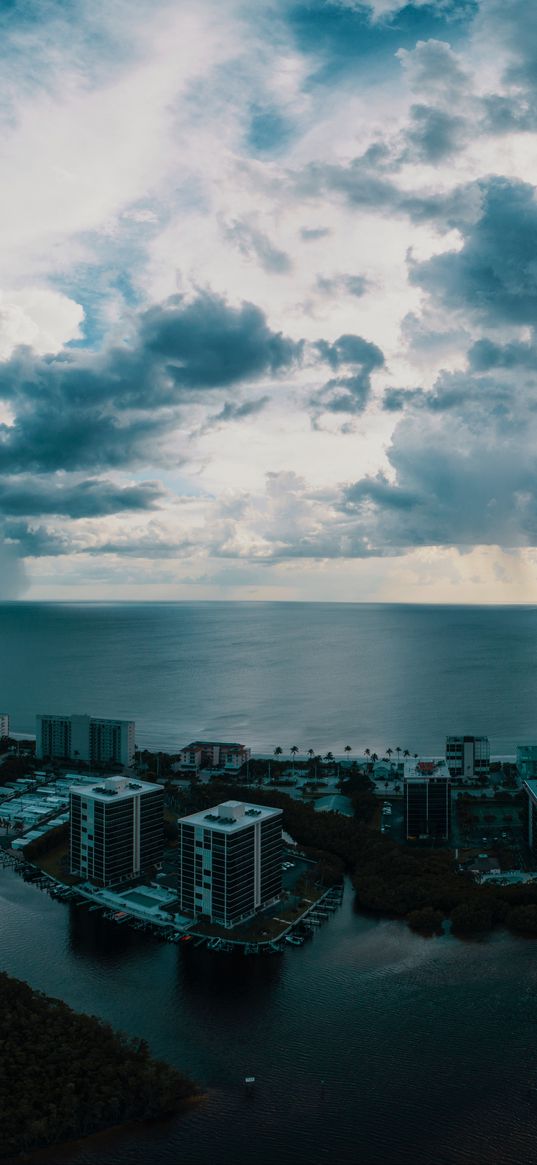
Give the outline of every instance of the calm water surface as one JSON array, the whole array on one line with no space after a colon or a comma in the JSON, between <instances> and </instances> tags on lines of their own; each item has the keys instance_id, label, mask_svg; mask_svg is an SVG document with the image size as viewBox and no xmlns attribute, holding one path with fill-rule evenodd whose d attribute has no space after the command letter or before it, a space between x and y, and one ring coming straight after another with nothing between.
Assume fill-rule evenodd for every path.
<instances>
[{"instance_id":1,"label":"calm water surface","mask_svg":"<svg viewBox=\"0 0 537 1165\"><path fill-rule=\"evenodd\" d=\"M348 887L342 909L306 944L279 957L235 958L158 943L87 913L86 909L55 902L8 870L0 874L0 916L2 923L2 963L7 970L82 1010L102 1016L127 1032L146 1037L154 1053L186 1070L209 1090L207 1100L188 1115L172 1122L89 1141L42 1159L63 1165L139 1165L143 1162L244 1165L251 1160L289 1165L356 1164L521 1163L537 1161L537 945L502 934L482 943L420 939L399 923L363 918L353 910L353 895ZM240 1081L252 1072L259 1082L254 1097L246 1098Z\"/></svg>"},{"instance_id":2,"label":"calm water surface","mask_svg":"<svg viewBox=\"0 0 537 1165\"><path fill-rule=\"evenodd\" d=\"M174 750L196 736L240 740L262 750L276 747L340 751L349 743L356 751L401 747L419 752L442 751L446 732L487 733L495 753L508 753L537 737L537 608L396 606L348 604L236 603L126 604L0 604L0 709L11 711L13 730L34 732L36 712L88 712L136 719L138 744Z\"/></svg>"}]
</instances>

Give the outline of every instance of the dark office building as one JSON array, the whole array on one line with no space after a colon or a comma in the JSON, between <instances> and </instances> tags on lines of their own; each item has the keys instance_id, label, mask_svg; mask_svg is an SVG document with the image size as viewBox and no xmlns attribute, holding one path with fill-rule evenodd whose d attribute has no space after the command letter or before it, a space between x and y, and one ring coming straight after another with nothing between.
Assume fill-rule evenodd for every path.
<instances>
[{"instance_id":1,"label":"dark office building","mask_svg":"<svg viewBox=\"0 0 537 1165\"><path fill-rule=\"evenodd\" d=\"M185 913L195 915L203 914L215 922L230 927L251 916L268 904L277 900L281 893L282 857L282 810L229 801L209 810L193 814L179 821L179 906Z\"/></svg>"},{"instance_id":2,"label":"dark office building","mask_svg":"<svg viewBox=\"0 0 537 1165\"><path fill-rule=\"evenodd\" d=\"M162 786L128 779L123 777L116 777L86 786L72 787L70 794L70 871L100 885L112 885L136 876L161 860L163 849L163 819L164 791Z\"/></svg>"},{"instance_id":3,"label":"dark office building","mask_svg":"<svg viewBox=\"0 0 537 1165\"><path fill-rule=\"evenodd\" d=\"M451 820L451 785L449 773L444 762L418 762L413 766L407 766L404 782L404 828L406 840L411 841L427 840L432 841L445 841L449 839Z\"/></svg>"},{"instance_id":4,"label":"dark office building","mask_svg":"<svg viewBox=\"0 0 537 1165\"><path fill-rule=\"evenodd\" d=\"M490 745L487 737L467 735L463 736L447 736L446 741L446 760L451 777L457 779L461 778L470 779L489 774L490 768Z\"/></svg>"}]
</instances>

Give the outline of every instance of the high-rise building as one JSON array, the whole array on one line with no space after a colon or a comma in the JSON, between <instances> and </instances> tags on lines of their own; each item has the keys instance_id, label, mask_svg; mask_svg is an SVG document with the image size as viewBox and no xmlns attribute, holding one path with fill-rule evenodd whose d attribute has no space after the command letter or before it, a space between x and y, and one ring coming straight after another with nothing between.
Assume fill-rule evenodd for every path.
<instances>
[{"instance_id":1,"label":"high-rise building","mask_svg":"<svg viewBox=\"0 0 537 1165\"><path fill-rule=\"evenodd\" d=\"M524 746L517 746L516 755L516 763L518 774L524 781L537 778L537 745L526 745Z\"/></svg>"},{"instance_id":2,"label":"high-rise building","mask_svg":"<svg viewBox=\"0 0 537 1165\"><path fill-rule=\"evenodd\" d=\"M129 767L134 763L135 743L135 725L133 721L127 721L94 717L87 715L53 716L38 715L36 719L36 757L41 758L47 757L60 759L81 760L91 765L118 763Z\"/></svg>"},{"instance_id":3,"label":"high-rise building","mask_svg":"<svg viewBox=\"0 0 537 1165\"><path fill-rule=\"evenodd\" d=\"M231 928L280 898L282 873L282 810L235 801L227 801L209 810L192 814L179 821L179 891L180 909L191 915L204 915L215 923Z\"/></svg>"},{"instance_id":4,"label":"high-rise building","mask_svg":"<svg viewBox=\"0 0 537 1165\"><path fill-rule=\"evenodd\" d=\"M420 760L412 757L405 761L404 784L404 832L407 841L429 840L434 841L445 841L449 838L451 821L451 786L450 773L444 760Z\"/></svg>"},{"instance_id":5,"label":"high-rise building","mask_svg":"<svg viewBox=\"0 0 537 1165\"><path fill-rule=\"evenodd\" d=\"M537 854L537 780L524 780L524 788L528 797L528 845L533 854Z\"/></svg>"},{"instance_id":6,"label":"high-rise building","mask_svg":"<svg viewBox=\"0 0 537 1165\"><path fill-rule=\"evenodd\" d=\"M100 885L109 885L134 877L161 860L163 849L163 821L164 791L162 786L121 777L111 777L99 783L72 787L70 791L70 871Z\"/></svg>"},{"instance_id":7,"label":"high-rise building","mask_svg":"<svg viewBox=\"0 0 537 1165\"><path fill-rule=\"evenodd\" d=\"M452 778L467 778L471 779L483 775L488 775L490 768L490 747L488 738L484 736L447 736L446 741L446 761Z\"/></svg>"},{"instance_id":8,"label":"high-rise building","mask_svg":"<svg viewBox=\"0 0 537 1165\"><path fill-rule=\"evenodd\" d=\"M5 713L0 713L0 738L9 736L9 714Z\"/></svg>"}]
</instances>

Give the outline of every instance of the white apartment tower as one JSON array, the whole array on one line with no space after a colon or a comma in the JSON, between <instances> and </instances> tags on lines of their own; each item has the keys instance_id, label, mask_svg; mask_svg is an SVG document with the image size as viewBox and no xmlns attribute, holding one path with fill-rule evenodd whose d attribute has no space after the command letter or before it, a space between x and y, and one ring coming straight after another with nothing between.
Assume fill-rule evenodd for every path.
<instances>
[{"instance_id":1,"label":"white apartment tower","mask_svg":"<svg viewBox=\"0 0 537 1165\"><path fill-rule=\"evenodd\" d=\"M9 736L9 713L0 713L0 738Z\"/></svg>"},{"instance_id":2,"label":"white apartment tower","mask_svg":"<svg viewBox=\"0 0 537 1165\"><path fill-rule=\"evenodd\" d=\"M39 714L36 718L36 757L41 758L49 757L60 759L81 760L91 765L116 763L129 767L134 763L135 743L135 722L129 721L99 718L86 715L54 716Z\"/></svg>"},{"instance_id":3,"label":"white apartment tower","mask_svg":"<svg viewBox=\"0 0 537 1165\"><path fill-rule=\"evenodd\" d=\"M280 898L282 875L282 810L229 800L214 808L189 815L179 821L179 889L180 909L193 916L202 914L214 922L231 928Z\"/></svg>"}]
</instances>

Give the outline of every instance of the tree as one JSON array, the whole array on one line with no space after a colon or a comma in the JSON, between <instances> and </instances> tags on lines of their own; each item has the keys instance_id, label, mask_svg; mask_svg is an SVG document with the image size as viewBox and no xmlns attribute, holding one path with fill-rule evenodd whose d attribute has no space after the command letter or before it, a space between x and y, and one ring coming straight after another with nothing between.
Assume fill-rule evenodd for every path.
<instances>
[{"instance_id":1,"label":"tree","mask_svg":"<svg viewBox=\"0 0 537 1165\"><path fill-rule=\"evenodd\" d=\"M279 745L274 750L274 755L278 760L282 755L282 749Z\"/></svg>"},{"instance_id":2,"label":"tree","mask_svg":"<svg viewBox=\"0 0 537 1165\"><path fill-rule=\"evenodd\" d=\"M393 751L390 747L386 750L386 754L389 761L390 760L393 753Z\"/></svg>"},{"instance_id":3,"label":"tree","mask_svg":"<svg viewBox=\"0 0 537 1165\"><path fill-rule=\"evenodd\" d=\"M346 745L344 749L344 750L348 758L348 756L352 750L352 746L348 745Z\"/></svg>"},{"instance_id":4,"label":"tree","mask_svg":"<svg viewBox=\"0 0 537 1165\"><path fill-rule=\"evenodd\" d=\"M410 755L410 753L408 749L405 749L403 753L403 757L407 759Z\"/></svg>"},{"instance_id":5,"label":"tree","mask_svg":"<svg viewBox=\"0 0 537 1165\"><path fill-rule=\"evenodd\" d=\"M294 776L295 768L295 758L299 751L298 746L294 745L290 747L290 752L292 756L293 760L293 763L292 770Z\"/></svg>"}]
</instances>

